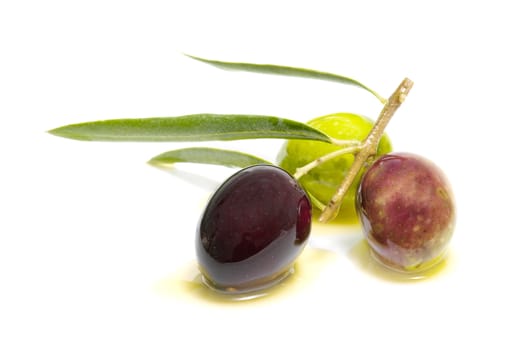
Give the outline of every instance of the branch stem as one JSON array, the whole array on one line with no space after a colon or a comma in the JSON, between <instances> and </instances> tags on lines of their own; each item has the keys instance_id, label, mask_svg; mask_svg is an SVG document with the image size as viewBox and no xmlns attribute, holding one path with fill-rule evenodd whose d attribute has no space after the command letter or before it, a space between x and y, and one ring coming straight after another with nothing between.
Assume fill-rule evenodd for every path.
<instances>
[{"instance_id":1,"label":"branch stem","mask_svg":"<svg viewBox=\"0 0 527 350\"><path fill-rule=\"evenodd\" d=\"M336 151L326 154L303 166L304 167L297 168L293 177L298 180L303 176L307 174L308 172L321 164L326 162L334 158L345 154L356 153L360 151L361 147L359 142L359 144L340 149Z\"/></svg>"},{"instance_id":2,"label":"branch stem","mask_svg":"<svg viewBox=\"0 0 527 350\"><path fill-rule=\"evenodd\" d=\"M343 198L362 167L369 158L376 154L379 142L385 129L392 117L403 102L413 85L411 79L405 78L388 100L384 106L376 122L370 132L368 136L363 142L358 153L356 154L355 159L346 176L330 201L320 215L319 221L323 222L327 222L333 219L338 213Z\"/></svg>"},{"instance_id":3,"label":"branch stem","mask_svg":"<svg viewBox=\"0 0 527 350\"><path fill-rule=\"evenodd\" d=\"M351 147L355 146L356 147L361 145L362 143L361 141L355 140L343 140L332 138L330 138L330 141L333 145L347 147Z\"/></svg>"}]
</instances>

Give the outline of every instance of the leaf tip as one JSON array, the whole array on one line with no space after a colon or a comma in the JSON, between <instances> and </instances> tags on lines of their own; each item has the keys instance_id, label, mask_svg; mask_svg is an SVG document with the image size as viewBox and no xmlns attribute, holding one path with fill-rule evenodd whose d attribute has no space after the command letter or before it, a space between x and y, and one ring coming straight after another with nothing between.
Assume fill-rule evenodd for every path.
<instances>
[{"instance_id":1,"label":"leaf tip","mask_svg":"<svg viewBox=\"0 0 527 350\"><path fill-rule=\"evenodd\" d=\"M48 133L55 136L61 136L62 132L61 133L61 129L63 129L63 127L59 127L57 128L52 129L45 131Z\"/></svg>"},{"instance_id":2,"label":"leaf tip","mask_svg":"<svg viewBox=\"0 0 527 350\"><path fill-rule=\"evenodd\" d=\"M70 132L68 126L62 126L64 127L59 127L54 129L48 130L47 133L59 137L82 141L89 141L93 140L91 138L87 136L74 133Z\"/></svg>"},{"instance_id":3,"label":"leaf tip","mask_svg":"<svg viewBox=\"0 0 527 350\"><path fill-rule=\"evenodd\" d=\"M167 163L159 160L159 159L156 158L158 157L154 157L147 161L147 164L156 167L163 167L167 166Z\"/></svg>"},{"instance_id":4,"label":"leaf tip","mask_svg":"<svg viewBox=\"0 0 527 350\"><path fill-rule=\"evenodd\" d=\"M213 62L210 60L208 60L200 57L185 53L184 51L182 54L187 57L192 59L195 60L207 63Z\"/></svg>"}]
</instances>

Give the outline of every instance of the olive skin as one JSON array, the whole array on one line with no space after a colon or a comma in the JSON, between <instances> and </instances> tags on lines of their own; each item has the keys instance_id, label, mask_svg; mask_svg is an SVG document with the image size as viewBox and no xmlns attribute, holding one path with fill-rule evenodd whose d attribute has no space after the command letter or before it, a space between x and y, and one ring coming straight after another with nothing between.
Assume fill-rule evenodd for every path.
<instances>
[{"instance_id":1,"label":"olive skin","mask_svg":"<svg viewBox=\"0 0 527 350\"><path fill-rule=\"evenodd\" d=\"M281 168L269 165L256 165L241 170L230 177L218 188L209 201L198 224L196 236L196 250L199 267L206 284L214 289L225 292L246 292L260 289L270 286L289 274L296 259L306 245L311 229L311 204L305 192L293 177Z\"/></svg>"},{"instance_id":2,"label":"olive skin","mask_svg":"<svg viewBox=\"0 0 527 350\"><path fill-rule=\"evenodd\" d=\"M390 153L379 158L368 169L362 178L357 197L357 207L364 234L374 256L385 265L396 270L408 272L419 272L431 267L441 261L453 234L455 223L455 206L453 194L449 182L441 169L427 159L417 155L408 153Z\"/></svg>"}]
</instances>

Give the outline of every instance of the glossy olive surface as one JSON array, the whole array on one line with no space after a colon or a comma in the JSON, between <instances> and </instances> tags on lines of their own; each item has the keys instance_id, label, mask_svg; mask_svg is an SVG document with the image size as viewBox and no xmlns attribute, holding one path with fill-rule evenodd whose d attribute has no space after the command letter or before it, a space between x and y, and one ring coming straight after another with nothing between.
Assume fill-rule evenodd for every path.
<instances>
[{"instance_id":1,"label":"glossy olive surface","mask_svg":"<svg viewBox=\"0 0 527 350\"><path fill-rule=\"evenodd\" d=\"M363 176L358 193L357 202L358 212L366 238L375 256L383 263L394 269L411 272L420 271L432 266L441 260L454 231L455 221L455 205L452 190L444 173L432 162L418 155L406 153L392 153L383 156L373 163Z\"/></svg>"},{"instance_id":2,"label":"glossy olive surface","mask_svg":"<svg viewBox=\"0 0 527 350\"><path fill-rule=\"evenodd\" d=\"M304 190L287 172L278 167L267 165L257 165L240 170L225 181L212 196L198 224L196 246L198 262L206 284L215 289L227 292L245 292L264 288L278 281L289 274L295 260L304 248L311 230L311 205Z\"/></svg>"}]
</instances>

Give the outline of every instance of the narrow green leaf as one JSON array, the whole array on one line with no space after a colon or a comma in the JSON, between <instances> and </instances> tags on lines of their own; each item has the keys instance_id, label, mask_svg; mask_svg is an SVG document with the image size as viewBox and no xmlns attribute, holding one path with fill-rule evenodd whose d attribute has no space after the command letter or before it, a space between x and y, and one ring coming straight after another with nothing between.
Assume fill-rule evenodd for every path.
<instances>
[{"instance_id":1,"label":"narrow green leaf","mask_svg":"<svg viewBox=\"0 0 527 350\"><path fill-rule=\"evenodd\" d=\"M386 103L386 99L370 88L356 80L351 78L331 73L302 68L293 67L268 64L259 64L235 62L229 62L206 59L190 55L185 55L191 58L206 63L210 64L219 68L230 70L238 70L259 73L281 75L316 79L357 86L373 94L380 102L384 104Z\"/></svg>"},{"instance_id":2,"label":"narrow green leaf","mask_svg":"<svg viewBox=\"0 0 527 350\"><path fill-rule=\"evenodd\" d=\"M323 133L301 122L271 116L253 115L207 114L196 114L176 117L166 117L135 119L116 119L73 124L57 128L49 131L53 135L79 140L90 141L142 141L146 142L187 141L198 141L231 140L265 138L301 139L331 142L330 138Z\"/></svg>"},{"instance_id":3,"label":"narrow green leaf","mask_svg":"<svg viewBox=\"0 0 527 350\"><path fill-rule=\"evenodd\" d=\"M160 154L152 158L149 163L153 165L168 165L180 162L220 165L231 167L242 168L258 164L272 164L267 161L252 155L236 151L227 150L203 147L193 147L191 148L177 149Z\"/></svg>"}]
</instances>

